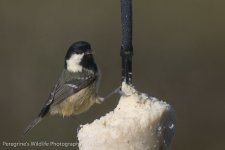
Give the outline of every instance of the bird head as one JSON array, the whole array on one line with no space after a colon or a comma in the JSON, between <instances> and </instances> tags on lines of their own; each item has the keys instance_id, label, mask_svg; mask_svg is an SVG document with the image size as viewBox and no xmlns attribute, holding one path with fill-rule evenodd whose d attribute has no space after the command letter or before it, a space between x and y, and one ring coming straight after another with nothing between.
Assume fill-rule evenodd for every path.
<instances>
[{"instance_id":1,"label":"bird head","mask_svg":"<svg viewBox=\"0 0 225 150\"><path fill-rule=\"evenodd\" d=\"M92 71L97 71L97 67L95 62L94 59L93 54L93 50L91 49L91 45L87 42L83 41L79 41L74 43L69 47L69 48L66 54L65 59L65 69L66 69L71 72L80 72L84 69L82 68L88 69Z\"/></svg>"}]
</instances>

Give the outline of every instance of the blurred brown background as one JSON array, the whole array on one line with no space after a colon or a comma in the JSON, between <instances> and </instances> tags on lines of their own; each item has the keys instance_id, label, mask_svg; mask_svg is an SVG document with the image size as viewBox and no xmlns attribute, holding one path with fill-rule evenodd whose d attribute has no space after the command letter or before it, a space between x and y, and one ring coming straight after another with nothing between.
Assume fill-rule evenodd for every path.
<instances>
[{"instance_id":1,"label":"blurred brown background","mask_svg":"<svg viewBox=\"0 0 225 150\"><path fill-rule=\"evenodd\" d=\"M105 95L120 84L120 58L119 53L121 36L120 29L120 2L113 0L109 1L103 0L38 0L0 0L0 63L1 69L0 120L0 136L1 142L37 141L76 142L77 125L90 122L113 109L119 100L117 95L101 105L95 105L89 112L73 118L48 117L44 120L25 137L21 136L24 129L34 118L40 110L63 67L65 53L70 44L79 40L89 41L96 52L95 56L103 75L100 91L101 95ZM134 83L137 89L150 95L164 100L173 105L177 115L177 132L171 148L175 150L220 150L225 148L225 69L225 0L156 0L133 1L134 8L134 37L133 41L134 49L133 69L134 73ZM20 147L16 149L57 149L57 147ZM1 143L1 149L9 149Z\"/></svg>"}]
</instances>

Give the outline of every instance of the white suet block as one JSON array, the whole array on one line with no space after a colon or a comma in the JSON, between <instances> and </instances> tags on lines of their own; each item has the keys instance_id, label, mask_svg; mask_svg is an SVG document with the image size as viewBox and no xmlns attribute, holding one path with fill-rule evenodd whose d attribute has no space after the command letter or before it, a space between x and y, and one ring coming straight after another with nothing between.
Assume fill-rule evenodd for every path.
<instances>
[{"instance_id":1,"label":"white suet block","mask_svg":"<svg viewBox=\"0 0 225 150\"><path fill-rule=\"evenodd\" d=\"M153 97L150 97L145 94L137 92L134 88L124 83L123 82L122 89L123 94L120 99L119 103L115 109L99 119L96 120L90 124L83 125L78 133L79 147L80 150L168 150L175 132L175 113L171 106L165 102L159 100Z\"/></svg>"}]
</instances>

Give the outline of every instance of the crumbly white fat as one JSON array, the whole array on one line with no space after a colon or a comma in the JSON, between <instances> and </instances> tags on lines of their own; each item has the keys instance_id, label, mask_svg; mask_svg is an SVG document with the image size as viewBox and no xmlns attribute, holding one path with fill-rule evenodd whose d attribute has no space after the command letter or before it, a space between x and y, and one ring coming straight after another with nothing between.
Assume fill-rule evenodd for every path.
<instances>
[{"instance_id":1,"label":"crumbly white fat","mask_svg":"<svg viewBox=\"0 0 225 150\"><path fill-rule=\"evenodd\" d=\"M90 124L83 125L78 133L79 147L80 150L145 150L168 150L173 136L175 132L175 113L171 106L165 102L159 100L153 97L150 97L143 93L139 93L132 87L124 83L123 82L122 89L123 94L120 99L119 103L115 109L99 119L96 120Z\"/></svg>"},{"instance_id":2,"label":"crumbly white fat","mask_svg":"<svg viewBox=\"0 0 225 150\"><path fill-rule=\"evenodd\" d=\"M80 63L84 55L84 53L82 54L74 54L69 58L71 59L66 60L67 66L67 70L68 70L72 72L81 72L82 70L82 65L81 67Z\"/></svg>"}]
</instances>

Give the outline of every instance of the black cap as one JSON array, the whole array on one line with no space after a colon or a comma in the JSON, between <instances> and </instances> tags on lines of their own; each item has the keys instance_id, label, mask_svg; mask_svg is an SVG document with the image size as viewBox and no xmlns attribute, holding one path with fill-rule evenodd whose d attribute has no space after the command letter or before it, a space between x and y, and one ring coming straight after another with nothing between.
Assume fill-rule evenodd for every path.
<instances>
[{"instance_id":1,"label":"black cap","mask_svg":"<svg viewBox=\"0 0 225 150\"><path fill-rule=\"evenodd\" d=\"M73 43L69 48L65 57L66 60L70 58L72 54L76 53L77 54L86 53L91 51L91 46L88 42L84 41L80 41Z\"/></svg>"}]
</instances>

